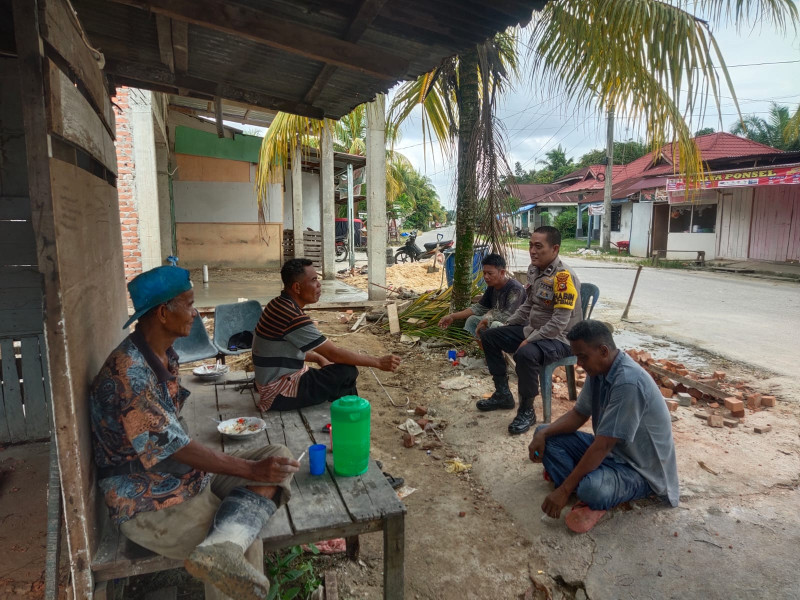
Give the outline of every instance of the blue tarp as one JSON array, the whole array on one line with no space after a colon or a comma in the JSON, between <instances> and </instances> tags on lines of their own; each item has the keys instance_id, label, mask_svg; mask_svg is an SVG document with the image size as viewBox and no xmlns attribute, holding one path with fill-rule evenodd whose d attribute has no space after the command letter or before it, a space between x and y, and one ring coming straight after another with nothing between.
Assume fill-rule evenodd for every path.
<instances>
[{"instance_id":1,"label":"blue tarp","mask_svg":"<svg viewBox=\"0 0 800 600\"><path fill-rule=\"evenodd\" d=\"M531 209L535 206L537 205L533 204L529 204L521 207L513 213L511 213L515 215L520 213L525 212Z\"/></svg>"}]
</instances>

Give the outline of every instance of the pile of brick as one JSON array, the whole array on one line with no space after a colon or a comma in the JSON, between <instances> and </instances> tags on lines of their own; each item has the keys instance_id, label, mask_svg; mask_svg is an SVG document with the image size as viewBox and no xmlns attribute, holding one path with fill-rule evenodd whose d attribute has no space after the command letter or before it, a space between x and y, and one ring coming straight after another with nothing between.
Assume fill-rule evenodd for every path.
<instances>
[{"instance_id":1,"label":"pile of brick","mask_svg":"<svg viewBox=\"0 0 800 600\"><path fill-rule=\"evenodd\" d=\"M626 352L647 371L658 385L670 411L675 411L678 406L691 407L701 403L705 405L705 411L696 413L697 417L705 419L710 427L736 427L745 419L745 408L753 412L776 405L776 396L759 394L742 382L727 381L725 371L715 371L711 374L697 373L691 371L683 364L664 359L654 359L650 353L642 350L630 349Z\"/></svg>"}]
</instances>

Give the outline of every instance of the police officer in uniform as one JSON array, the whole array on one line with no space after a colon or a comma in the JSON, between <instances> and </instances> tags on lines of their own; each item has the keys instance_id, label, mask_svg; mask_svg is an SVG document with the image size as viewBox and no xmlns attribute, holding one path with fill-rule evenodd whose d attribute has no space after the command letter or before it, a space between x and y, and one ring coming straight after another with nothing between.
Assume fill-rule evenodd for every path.
<instances>
[{"instance_id":1,"label":"police officer in uniform","mask_svg":"<svg viewBox=\"0 0 800 600\"><path fill-rule=\"evenodd\" d=\"M532 233L529 245L531 261L528 271L528 282L525 301L509 319L506 325L484 331L482 339L489 371L493 378L495 391L491 397L477 402L477 408L482 411L515 408L515 402L508 385L507 368L502 352L513 353L518 379L519 405L516 416L507 429L513 435L525 433L537 421L532 401L539 392L539 373L545 365L571 355L571 350L565 334L581 319L580 283L574 272L561 261L559 254L561 235L555 227L541 226Z\"/></svg>"}]
</instances>

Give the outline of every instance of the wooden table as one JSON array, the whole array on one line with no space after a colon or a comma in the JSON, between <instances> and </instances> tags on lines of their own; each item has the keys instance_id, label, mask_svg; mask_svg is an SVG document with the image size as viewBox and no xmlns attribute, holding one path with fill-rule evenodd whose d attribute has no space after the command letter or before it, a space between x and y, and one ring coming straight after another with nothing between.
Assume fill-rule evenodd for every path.
<instances>
[{"instance_id":1,"label":"wooden table","mask_svg":"<svg viewBox=\"0 0 800 600\"><path fill-rule=\"evenodd\" d=\"M404 594L404 518L406 510L374 461L370 461L368 472L358 477L339 477L334 474L332 456L329 452L327 470L322 476L310 476L305 457L301 470L293 479L291 501L270 519L261 534L267 551L344 536L348 543L348 554L354 558L358 550L358 534L384 531L384 599L402 599ZM313 443L330 444L329 434L322 429L330 420L329 403L296 411L260 413L251 387L235 383L203 384L189 376L183 378L183 384L192 391L182 413L193 439L228 453L237 452L269 443L286 445L296 458ZM102 582L117 578L180 567L183 563L152 554L124 538L115 527L108 527L104 534L92 565L96 582ZM223 420L242 416L260 416L267 424L267 430L244 440L234 440L221 436L212 420ZM226 378L233 382L242 380L242 373L230 373Z\"/></svg>"}]
</instances>

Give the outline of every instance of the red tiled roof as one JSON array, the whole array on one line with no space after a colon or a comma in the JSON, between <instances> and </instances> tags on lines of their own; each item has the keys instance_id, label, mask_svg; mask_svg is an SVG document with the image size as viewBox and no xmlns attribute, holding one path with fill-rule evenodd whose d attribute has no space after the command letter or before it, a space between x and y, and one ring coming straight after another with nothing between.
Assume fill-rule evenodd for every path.
<instances>
[{"instance_id":1,"label":"red tiled roof","mask_svg":"<svg viewBox=\"0 0 800 600\"><path fill-rule=\"evenodd\" d=\"M519 194L520 203L523 205L532 203L536 197L553 192L563 187L563 185L553 183L549 184L518 184L515 186L507 186L508 192L512 195Z\"/></svg>"},{"instance_id":2,"label":"red tiled roof","mask_svg":"<svg viewBox=\"0 0 800 600\"><path fill-rule=\"evenodd\" d=\"M614 172L613 179L612 198L620 198L641 190L664 186L664 177L679 172L678 156L673 157L673 144L664 145L658 154L658 159L654 165L652 152L626 165L619 173ZM728 133L722 132L694 138L702 159L705 163L748 156L770 155L780 151L760 143ZM595 202L603 198L599 191L584 198L584 202ZM568 190L561 190L562 194Z\"/></svg>"}]
</instances>

